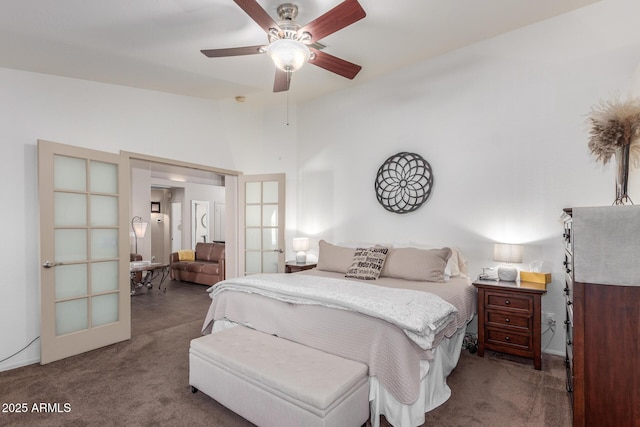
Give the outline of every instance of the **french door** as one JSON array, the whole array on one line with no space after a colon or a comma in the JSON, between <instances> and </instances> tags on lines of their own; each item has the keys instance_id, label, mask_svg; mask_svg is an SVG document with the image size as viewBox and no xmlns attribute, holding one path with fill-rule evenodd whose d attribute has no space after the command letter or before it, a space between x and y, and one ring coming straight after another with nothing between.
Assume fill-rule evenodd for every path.
<instances>
[{"instance_id":1,"label":"french door","mask_svg":"<svg viewBox=\"0 0 640 427\"><path fill-rule=\"evenodd\" d=\"M102 152L45 141L38 141L38 159L40 218L41 290L41 364L47 363L128 339L131 334L130 322L131 312L130 302L128 213L129 193L128 163L119 155Z\"/></svg>"},{"instance_id":2,"label":"french door","mask_svg":"<svg viewBox=\"0 0 640 427\"><path fill-rule=\"evenodd\" d=\"M267 175L240 175L239 180L239 192L240 222L239 233L241 273L248 274L284 272L285 258L285 174L269 174Z\"/></svg>"}]
</instances>

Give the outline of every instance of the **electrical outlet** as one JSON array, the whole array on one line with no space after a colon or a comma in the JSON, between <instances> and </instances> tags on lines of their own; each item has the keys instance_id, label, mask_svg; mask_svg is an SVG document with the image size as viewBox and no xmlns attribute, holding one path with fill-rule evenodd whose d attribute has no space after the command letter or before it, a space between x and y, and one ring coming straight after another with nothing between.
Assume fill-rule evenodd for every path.
<instances>
[{"instance_id":1,"label":"electrical outlet","mask_svg":"<svg viewBox=\"0 0 640 427\"><path fill-rule=\"evenodd\" d=\"M556 320L555 313L554 313L546 312L548 313L544 313L544 315L545 323L550 326L554 326L556 324Z\"/></svg>"}]
</instances>

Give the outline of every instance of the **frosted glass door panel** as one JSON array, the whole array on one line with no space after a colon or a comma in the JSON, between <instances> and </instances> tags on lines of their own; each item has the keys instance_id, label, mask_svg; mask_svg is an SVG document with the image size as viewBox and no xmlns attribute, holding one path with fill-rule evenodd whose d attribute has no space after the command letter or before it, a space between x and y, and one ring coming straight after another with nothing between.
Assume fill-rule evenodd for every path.
<instances>
[{"instance_id":1,"label":"frosted glass door panel","mask_svg":"<svg viewBox=\"0 0 640 427\"><path fill-rule=\"evenodd\" d=\"M118 262L114 261L93 263L91 267L92 268L91 279L93 293L99 293L113 291L118 291Z\"/></svg>"},{"instance_id":2,"label":"frosted glass door panel","mask_svg":"<svg viewBox=\"0 0 640 427\"><path fill-rule=\"evenodd\" d=\"M263 184L263 196L262 203L278 203L278 181L264 181Z\"/></svg>"},{"instance_id":3,"label":"frosted glass door panel","mask_svg":"<svg viewBox=\"0 0 640 427\"><path fill-rule=\"evenodd\" d=\"M245 247L246 250L260 250L262 245L261 244L260 228L254 228L252 229L247 229L245 235L246 236Z\"/></svg>"},{"instance_id":4,"label":"frosted glass door panel","mask_svg":"<svg viewBox=\"0 0 640 427\"><path fill-rule=\"evenodd\" d=\"M81 261L87 260L87 232L83 229L59 229L54 232L55 246L55 261L58 262Z\"/></svg>"},{"instance_id":5,"label":"frosted glass door panel","mask_svg":"<svg viewBox=\"0 0 640 427\"><path fill-rule=\"evenodd\" d=\"M90 179L91 185L90 192L97 193L118 194L118 186L117 188L118 178L117 174L118 172L117 165L111 163L107 163L96 161L92 161L90 164Z\"/></svg>"},{"instance_id":6,"label":"frosted glass door panel","mask_svg":"<svg viewBox=\"0 0 640 427\"><path fill-rule=\"evenodd\" d=\"M93 229L91 233L92 237L91 242L91 252L93 260L100 259L117 258L118 254L118 229Z\"/></svg>"},{"instance_id":7,"label":"frosted glass door panel","mask_svg":"<svg viewBox=\"0 0 640 427\"><path fill-rule=\"evenodd\" d=\"M63 335L79 331L88 329L88 300L85 298L56 303L56 335Z\"/></svg>"},{"instance_id":8,"label":"frosted glass door panel","mask_svg":"<svg viewBox=\"0 0 640 427\"><path fill-rule=\"evenodd\" d=\"M54 158L54 188L57 190L69 190L85 192L87 188L86 183L86 160L82 159L56 155Z\"/></svg>"},{"instance_id":9,"label":"frosted glass door panel","mask_svg":"<svg viewBox=\"0 0 640 427\"><path fill-rule=\"evenodd\" d=\"M55 297L58 300L82 296L86 297L88 290L87 280L88 276L87 271L87 264L81 264L57 266L55 270Z\"/></svg>"},{"instance_id":10,"label":"frosted glass door panel","mask_svg":"<svg viewBox=\"0 0 640 427\"><path fill-rule=\"evenodd\" d=\"M245 257L245 269L247 274L254 274L262 272L261 259L261 252L246 252Z\"/></svg>"},{"instance_id":11,"label":"frosted glass door panel","mask_svg":"<svg viewBox=\"0 0 640 427\"><path fill-rule=\"evenodd\" d=\"M261 182L247 182L245 188L245 203L249 204L256 203L261 203Z\"/></svg>"},{"instance_id":12,"label":"frosted glass door panel","mask_svg":"<svg viewBox=\"0 0 640 427\"><path fill-rule=\"evenodd\" d=\"M92 298L92 326L95 327L118 321L118 294L116 293L111 294L96 296Z\"/></svg>"},{"instance_id":13,"label":"frosted glass door panel","mask_svg":"<svg viewBox=\"0 0 640 427\"><path fill-rule=\"evenodd\" d=\"M91 226L95 227L100 226L117 226L118 216L118 198L111 196L101 196L91 195Z\"/></svg>"},{"instance_id":14,"label":"frosted glass door panel","mask_svg":"<svg viewBox=\"0 0 640 427\"><path fill-rule=\"evenodd\" d=\"M262 226L273 227L278 226L278 205L264 205L263 207Z\"/></svg>"},{"instance_id":15,"label":"frosted glass door panel","mask_svg":"<svg viewBox=\"0 0 640 427\"><path fill-rule=\"evenodd\" d=\"M87 226L87 199L85 194L81 194L57 192L54 195L54 224L57 227L82 226Z\"/></svg>"},{"instance_id":16,"label":"frosted glass door panel","mask_svg":"<svg viewBox=\"0 0 640 427\"><path fill-rule=\"evenodd\" d=\"M262 271L265 273L278 273L278 258L279 254L276 252L263 252L263 262Z\"/></svg>"},{"instance_id":17,"label":"frosted glass door panel","mask_svg":"<svg viewBox=\"0 0 640 427\"><path fill-rule=\"evenodd\" d=\"M278 249L278 230L274 228L270 228L266 229L263 229L262 249L267 250L274 250Z\"/></svg>"},{"instance_id":18,"label":"frosted glass door panel","mask_svg":"<svg viewBox=\"0 0 640 427\"><path fill-rule=\"evenodd\" d=\"M245 213L246 211L245 220L245 226L250 227L259 227L261 223L261 209L260 205L250 205L245 207Z\"/></svg>"}]
</instances>

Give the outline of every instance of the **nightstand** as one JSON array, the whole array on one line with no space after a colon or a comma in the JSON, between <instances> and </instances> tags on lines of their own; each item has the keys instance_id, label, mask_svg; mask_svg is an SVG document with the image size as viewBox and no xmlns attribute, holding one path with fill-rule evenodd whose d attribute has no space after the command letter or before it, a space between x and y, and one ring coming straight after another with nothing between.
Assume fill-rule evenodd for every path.
<instances>
[{"instance_id":1,"label":"nightstand","mask_svg":"<svg viewBox=\"0 0 640 427\"><path fill-rule=\"evenodd\" d=\"M315 268L318 264L315 262L308 262L301 264L297 263L294 261L287 261L285 265L285 273L293 273L307 270Z\"/></svg>"},{"instance_id":2,"label":"nightstand","mask_svg":"<svg viewBox=\"0 0 640 427\"><path fill-rule=\"evenodd\" d=\"M546 284L522 281L514 282L475 280L472 284L478 289L478 356L483 357L485 349L533 359L535 369L541 370L541 296L546 293Z\"/></svg>"}]
</instances>

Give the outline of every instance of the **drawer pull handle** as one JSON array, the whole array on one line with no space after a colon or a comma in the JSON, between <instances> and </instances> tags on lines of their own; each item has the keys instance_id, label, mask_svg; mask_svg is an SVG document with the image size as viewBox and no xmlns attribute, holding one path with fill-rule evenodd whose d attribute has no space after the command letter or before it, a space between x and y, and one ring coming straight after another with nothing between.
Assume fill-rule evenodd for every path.
<instances>
[{"instance_id":1,"label":"drawer pull handle","mask_svg":"<svg viewBox=\"0 0 640 427\"><path fill-rule=\"evenodd\" d=\"M565 326L566 325L570 325L571 321L570 323L570 319L569 321L568 319L564 321Z\"/></svg>"},{"instance_id":2,"label":"drawer pull handle","mask_svg":"<svg viewBox=\"0 0 640 427\"><path fill-rule=\"evenodd\" d=\"M570 289L567 287L566 286L563 290L566 295L569 295Z\"/></svg>"},{"instance_id":3,"label":"drawer pull handle","mask_svg":"<svg viewBox=\"0 0 640 427\"><path fill-rule=\"evenodd\" d=\"M510 319L509 318L505 318L505 322L508 323L510 322Z\"/></svg>"},{"instance_id":4,"label":"drawer pull handle","mask_svg":"<svg viewBox=\"0 0 640 427\"><path fill-rule=\"evenodd\" d=\"M506 336L505 339L505 341L510 341L510 337L508 336Z\"/></svg>"},{"instance_id":5,"label":"drawer pull handle","mask_svg":"<svg viewBox=\"0 0 640 427\"><path fill-rule=\"evenodd\" d=\"M510 305L510 301L509 300L505 300L505 305Z\"/></svg>"},{"instance_id":6,"label":"drawer pull handle","mask_svg":"<svg viewBox=\"0 0 640 427\"><path fill-rule=\"evenodd\" d=\"M570 346L572 345L572 341L571 340L567 340L567 345Z\"/></svg>"}]
</instances>

